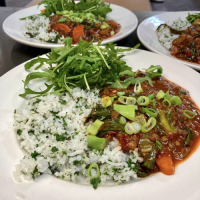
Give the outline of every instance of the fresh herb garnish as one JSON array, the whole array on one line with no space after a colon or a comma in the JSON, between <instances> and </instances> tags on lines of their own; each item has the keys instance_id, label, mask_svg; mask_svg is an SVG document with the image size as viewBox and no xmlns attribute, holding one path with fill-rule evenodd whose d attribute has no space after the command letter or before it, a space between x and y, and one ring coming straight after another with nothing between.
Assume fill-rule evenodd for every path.
<instances>
[{"instance_id":1,"label":"fresh herb garnish","mask_svg":"<svg viewBox=\"0 0 200 200\"><path fill-rule=\"evenodd\" d=\"M59 149L58 148L54 146L55 147L52 147L51 151L54 153L58 151Z\"/></svg>"},{"instance_id":2,"label":"fresh herb garnish","mask_svg":"<svg viewBox=\"0 0 200 200\"><path fill-rule=\"evenodd\" d=\"M98 184L99 184L101 180L100 177L96 177L98 178L94 178L90 180L90 184L94 186L92 187L96 190L98 186Z\"/></svg>"},{"instance_id":3,"label":"fresh herb garnish","mask_svg":"<svg viewBox=\"0 0 200 200\"><path fill-rule=\"evenodd\" d=\"M29 69L39 62L37 69L42 66L46 62L51 66L55 63L55 67L49 67L49 69L44 72L33 72L29 74L26 78L24 82L24 88L25 92L19 96L24 97L31 94L38 96L46 95L49 91L53 89L54 90L50 93L59 95L65 91L71 92L73 88L78 87L89 90L93 88L101 89L105 84L111 84L115 82L115 80L119 80L120 74L121 72L128 73L129 70L131 74L132 69L126 65L126 62L120 59L125 55L117 56L121 49L115 49L116 44L110 43L104 48L100 47L100 42L97 46L82 40L80 41L77 46L72 46L72 38L64 38L65 46L54 49L46 56L49 58L38 58L31 61L25 64L25 69ZM29 88L30 81L36 79L41 79L46 78L47 80L45 84L47 89L39 91L35 91ZM124 51L129 51L139 46L136 47L123 50ZM152 80L149 77L146 78L150 81ZM137 78L142 80L143 78Z\"/></svg>"},{"instance_id":4,"label":"fresh herb garnish","mask_svg":"<svg viewBox=\"0 0 200 200\"><path fill-rule=\"evenodd\" d=\"M185 18L191 23L193 23L195 20L200 18L200 13L190 14L188 12L188 16Z\"/></svg>"},{"instance_id":5,"label":"fresh herb garnish","mask_svg":"<svg viewBox=\"0 0 200 200\"><path fill-rule=\"evenodd\" d=\"M37 159L35 158L39 155L41 154L39 152L38 154L35 150L34 153L31 153L31 157L35 159L36 161Z\"/></svg>"},{"instance_id":6,"label":"fresh herb garnish","mask_svg":"<svg viewBox=\"0 0 200 200\"><path fill-rule=\"evenodd\" d=\"M22 134L22 130L20 129L19 130L18 128L17 133L19 136Z\"/></svg>"}]
</instances>

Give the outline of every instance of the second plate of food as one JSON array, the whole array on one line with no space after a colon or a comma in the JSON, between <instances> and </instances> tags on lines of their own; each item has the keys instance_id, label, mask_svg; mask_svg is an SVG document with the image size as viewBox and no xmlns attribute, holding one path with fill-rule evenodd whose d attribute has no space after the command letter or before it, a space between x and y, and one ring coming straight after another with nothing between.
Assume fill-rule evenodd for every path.
<instances>
[{"instance_id":1,"label":"second plate of food","mask_svg":"<svg viewBox=\"0 0 200 200\"><path fill-rule=\"evenodd\" d=\"M3 28L6 34L13 39L23 44L35 47L44 48L53 48L63 46L61 39L65 37L69 37L73 38L74 45L81 38L89 42L93 41L96 44L99 40L103 40L101 44L105 44L109 42L114 42L119 40L127 36L133 32L137 28L138 20L134 13L127 9L123 7L117 5L111 4L109 9L107 10L112 9L111 13L110 10L104 19L104 16L108 12L106 11L100 12L101 16L94 13L86 12L82 9L81 13L78 11L64 11L59 13L61 14L49 17L45 16L49 14L41 15L36 15L41 13L42 9L44 13L44 6L42 5L39 7L35 6L21 10L11 15L5 20L3 24ZM32 16L25 20L19 20L28 16ZM83 36L79 37L81 32L83 32ZM77 30L74 29L78 26Z\"/></svg>"},{"instance_id":2,"label":"second plate of food","mask_svg":"<svg viewBox=\"0 0 200 200\"><path fill-rule=\"evenodd\" d=\"M200 15L196 16L192 15L198 13L198 11L188 11L184 12L170 12L157 15L150 17L145 20L138 26L137 33L139 39L144 46L150 50L157 53L171 57L182 63L187 65L197 70L200 70L200 60L198 60L197 43L195 39L199 37L198 31L193 37L191 42L186 42L186 37L190 37L192 35L190 27L192 25L189 21L193 19L197 19ZM172 41L177 38L181 38L176 40L173 44L177 44L177 48L173 48ZM172 55L173 49L176 50L177 54ZM190 13L191 15L188 22L187 17ZM199 25L196 25L194 29L198 29ZM167 24L163 26L160 26L162 24ZM157 29L160 25L159 31ZM187 36L183 36L183 32L185 35ZM188 30L185 32L186 28ZM192 50L195 49L195 51Z\"/></svg>"}]
</instances>

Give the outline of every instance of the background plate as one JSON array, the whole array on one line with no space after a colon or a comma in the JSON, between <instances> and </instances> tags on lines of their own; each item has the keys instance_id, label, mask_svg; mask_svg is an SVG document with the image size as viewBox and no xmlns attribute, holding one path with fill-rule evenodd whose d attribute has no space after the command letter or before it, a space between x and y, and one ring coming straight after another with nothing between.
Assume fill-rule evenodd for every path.
<instances>
[{"instance_id":1,"label":"background plate","mask_svg":"<svg viewBox=\"0 0 200 200\"><path fill-rule=\"evenodd\" d=\"M46 199L51 200L59 199L60 200L108 200L112 199L117 200L127 199L142 200L200 200L200 148L185 162L178 166L174 175L170 176L167 176L161 173L155 174L147 178L136 181L131 181L125 184L117 186L108 186L100 187L96 190L93 189L91 185L87 186L61 180L50 175L43 175L34 181L25 181L21 183L15 183L13 179L12 174L15 169L15 165L19 163L19 160L23 158L24 152L20 149L13 126L14 121L13 116L14 109L21 107L25 104L25 100L17 95L23 92L23 85L22 81L27 76L28 72L24 70L24 62L1 77L0 78L0 92L1 96L0 101L0 171L0 199L5 200L11 200L15 199L15 195L18 191L24 195L26 200ZM163 74L166 78L178 84L188 90L191 96L200 108L200 92L199 88L200 84L200 74L188 67L170 58L149 52L140 50L135 50L124 57L124 59L128 65L132 67L135 72L138 69L142 70L147 68L151 65L161 65L164 71Z\"/></svg>"},{"instance_id":2,"label":"background plate","mask_svg":"<svg viewBox=\"0 0 200 200\"><path fill-rule=\"evenodd\" d=\"M21 18L35 14L40 13L40 9L42 9L42 6L37 9L37 5L29 8L23 9L7 17L3 23L3 29L6 34L10 37L18 42L19 42L26 45L36 47L49 49L61 46L64 46L61 44L57 44L45 42L42 42L38 40L31 38L25 38L22 31L24 29L25 25L25 21L23 20L18 20ZM124 38L125 37L132 33L136 28L138 24L138 20L134 13L133 13L129 10L123 7L117 5L111 4L112 12L108 14L107 15L107 19L111 19L116 21L117 23L121 24L121 28L120 32L115 35L114 36L103 41L102 44L105 44L109 42L114 42Z\"/></svg>"},{"instance_id":3,"label":"background plate","mask_svg":"<svg viewBox=\"0 0 200 200\"><path fill-rule=\"evenodd\" d=\"M156 32L157 27L161 24L163 24L169 21L172 21L178 19L179 17L183 20L186 20L186 18L188 15L188 13L199 13L199 11L187 11L183 12L169 12L153 16L145 20L138 26L137 33L139 39L144 46L148 49L159 54L165 55L175 59L180 62L189 66L197 70L200 70L200 64L191 63L189 62L178 59L170 55L170 52L163 47L158 40L158 38Z\"/></svg>"}]
</instances>

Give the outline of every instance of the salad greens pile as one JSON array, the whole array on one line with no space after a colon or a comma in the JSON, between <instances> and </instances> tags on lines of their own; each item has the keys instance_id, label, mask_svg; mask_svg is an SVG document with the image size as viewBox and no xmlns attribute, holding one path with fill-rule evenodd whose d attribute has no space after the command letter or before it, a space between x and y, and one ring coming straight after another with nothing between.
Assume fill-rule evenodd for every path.
<instances>
[{"instance_id":1,"label":"salad greens pile","mask_svg":"<svg viewBox=\"0 0 200 200\"><path fill-rule=\"evenodd\" d=\"M191 23L192 23L197 19L199 18L200 20L200 13L190 14L188 12L188 16L185 18Z\"/></svg>"},{"instance_id":2,"label":"salad greens pile","mask_svg":"<svg viewBox=\"0 0 200 200\"><path fill-rule=\"evenodd\" d=\"M44 14L47 16L45 17L50 17L51 13L56 14L57 11L69 11L71 10L75 12L83 12L87 13L88 12L92 13L96 16L106 17L107 13L111 12L113 10L109 7L111 6L108 4L103 3L102 0L80 0L80 2L76 3L75 4L74 0L44 0L37 5L39 6L43 4L45 5L45 9Z\"/></svg>"},{"instance_id":3,"label":"salad greens pile","mask_svg":"<svg viewBox=\"0 0 200 200\"><path fill-rule=\"evenodd\" d=\"M61 95L62 92L66 91L71 92L72 89L76 87L89 90L92 88L96 88L101 89L106 84L115 84L116 82L121 85L120 76L129 75L130 77L130 73L134 79L134 73L132 72L132 68L127 66L125 61L120 59L125 56L123 55L118 56L118 54L125 51L129 51L139 47L139 44L133 48L125 49L115 48L116 44L110 43L105 46L105 48L100 47L100 42L97 46L82 40L76 46L72 46L72 38L67 38L63 40L66 46L53 49L51 49L51 52L47 54L47 58L39 57L30 61L25 64L25 69L28 70L35 66L35 70L41 68L45 63L49 64L49 68L45 69L41 72L37 71L28 74L24 82L24 88L25 92L19 96L25 97L28 95L32 95L39 96L46 95L51 89L51 94ZM46 78L46 90L35 91L30 88L29 84L32 80L39 79L43 79ZM134 82L131 78L131 83L130 84ZM148 81L149 80L150 76L147 77ZM142 78L141 81L145 81Z\"/></svg>"}]
</instances>

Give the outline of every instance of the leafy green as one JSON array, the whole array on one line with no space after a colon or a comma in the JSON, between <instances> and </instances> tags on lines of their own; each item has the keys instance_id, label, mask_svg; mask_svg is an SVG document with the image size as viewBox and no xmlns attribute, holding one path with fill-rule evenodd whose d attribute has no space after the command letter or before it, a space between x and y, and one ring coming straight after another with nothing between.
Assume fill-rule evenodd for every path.
<instances>
[{"instance_id":1,"label":"leafy green","mask_svg":"<svg viewBox=\"0 0 200 200\"><path fill-rule=\"evenodd\" d=\"M200 18L200 13L190 14L188 12L188 16L185 18L191 23L193 23L195 20Z\"/></svg>"},{"instance_id":2,"label":"leafy green","mask_svg":"<svg viewBox=\"0 0 200 200\"><path fill-rule=\"evenodd\" d=\"M56 135L56 140L59 141L63 141L67 138L66 137L65 135L54 134L55 137Z\"/></svg>"},{"instance_id":3,"label":"leafy green","mask_svg":"<svg viewBox=\"0 0 200 200\"><path fill-rule=\"evenodd\" d=\"M191 129L190 128L186 128L186 131L188 135L187 136L184 142L185 142L185 146L188 146L189 145L189 141L193 139L194 139L194 135Z\"/></svg>"},{"instance_id":4,"label":"leafy green","mask_svg":"<svg viewBox=\"0 0 200 200\"><path fill-rule=\"evenodd\" d=\"M25 69L30 69L35 66L36 63L40 65L36 68L43 66L44 62L49 64L50 67L43 72L33 72L29 74L26 78L24 82L24 88L25 92L19 96L25 97L28 95L37 95L34 97L45 95L51 90L51 94L55 94L59 95L65 91L71 92L73 88L78 87L89 90L93 88L101 89L105 84L111 84L118 80L120 76L119 74L123 72L131 74L131 68L126 65L126 62L121 60L123 55L118 56L119 49L115 49L115 44L111 43L104 48L100 47L100 42L97 46L82 40L76 46L72 46L72 40L73 39L69 38L64 39L65 46L54 49L51 49L51 52L47 54L47 58L43 58L39 57L31 61L26 64ZM37 91L30 89L29 85L32 80L39 79L43 79L46 78L46 89ZM139 79L151 81L150 77L144 78L137 78ZM132 50L133 48L125 50L128 51ZM124 83L125 86L128 83Z\"/></svg>"},{"instance_id":5,"label":"leafy green","mask_svg":"<svg viewBox=\"0 0 200 200\"><path fill-rule=\"evenodd\" d=\"M96 190L98 186L98 184L99 184L101 180L100 177L96 177L98 178L94 178L90 180L90 184L94 186L92 187Z\"/></svg>"},{"instance_id":6,"label":"leafy green","mask_svg":"<svg viewBox=\"0 0 200 200\"><path fill-rule=\"evenodd\" d=\"M162 67L159 65L156 66L152 65L145 71L150 74L150 77L151 79L156 77L160 77L162 75L163 71Z\"/></svg>"},{"instance_id":7,"label":"leafy green","mask_svg":"<svg viewBox=\"0 0 200 200\"><path fill-rule=\"evenodd\" d=\"M112 11L109 4L106 4L104 3L100 0L82 0L76 4L75 4L74 0L44 0L37 5L39 6L43 4L44 4L45 10L44 14L49 18L52 13L56 14L56 11L65 11L63 10L69 11L71 10L75 12L90 12L97 16L105 17L107 14L108 13Z\"/></svg>"}]
</instances>

